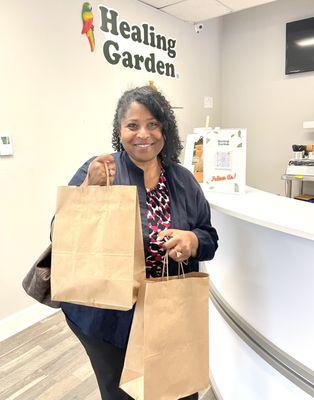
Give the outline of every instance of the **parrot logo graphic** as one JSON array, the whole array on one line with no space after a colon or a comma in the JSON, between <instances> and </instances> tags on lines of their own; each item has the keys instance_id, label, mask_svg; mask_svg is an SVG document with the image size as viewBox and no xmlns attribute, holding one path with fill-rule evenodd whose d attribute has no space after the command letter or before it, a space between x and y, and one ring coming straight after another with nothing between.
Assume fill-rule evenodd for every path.
<instances>
[{"instance_id":1,"label":"parrot logo graphic","mask_svg":"<svg viewBox=\"0 0 314 400\"><path fill-rule=\"evenodd\" d=\"M86 34L87 38L88 38L91 50L93 52L95 48L95 42L94 31L93 18L92 7L90 3L89 2L85 2L83 3L82 12L82 21L83 23L82 34Z\"/></svg>"}]
</instances>

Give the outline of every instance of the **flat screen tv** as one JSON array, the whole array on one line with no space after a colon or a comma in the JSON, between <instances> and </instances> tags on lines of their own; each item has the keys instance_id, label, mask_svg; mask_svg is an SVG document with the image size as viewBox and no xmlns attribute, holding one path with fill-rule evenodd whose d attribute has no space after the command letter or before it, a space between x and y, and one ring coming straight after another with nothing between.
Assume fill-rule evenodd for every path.
<instances>
[{"instance_id":1,"label":"flat screen tv","mask_svg":"<svg viewBox=\"0 0 314 400\"><path fill-rule=\"evenodd\" d=\"M310 71L314 71L314 17L291 22L286 24L286 64L285 68L286 74L291 74Z\"/></svg>"}]
</instances>

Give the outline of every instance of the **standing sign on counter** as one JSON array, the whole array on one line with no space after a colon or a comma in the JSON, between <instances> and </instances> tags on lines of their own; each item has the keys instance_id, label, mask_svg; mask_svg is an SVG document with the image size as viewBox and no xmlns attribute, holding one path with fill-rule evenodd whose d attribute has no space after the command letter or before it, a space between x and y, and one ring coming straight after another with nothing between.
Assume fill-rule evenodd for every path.
<instances>
[{"instance_id":1,"label":"standing sign on counter","mask_svg":"<svg viewBox=\"0 0 314 400\"><path fill-rule=\"evenodd\" d=\"M194 134L187 135L184 165L193 173L198 182L205 183L209 190L230 193L243 193L245 189L246 179L246 140L247 134L246 129L194 128Z\"/></svg>"},{"instance_id":2,"label":"standing sign on counter","mask_svg":"<svg viewBox=\"0 0 314 400\"><path fill-rule=\"evenodd\" d=\"M246 140L247 134L246 129L214 129L206 133L204 148L204 182L209 190L230 193L244 193L246 182Z\"/></svg>"}]
</instances>

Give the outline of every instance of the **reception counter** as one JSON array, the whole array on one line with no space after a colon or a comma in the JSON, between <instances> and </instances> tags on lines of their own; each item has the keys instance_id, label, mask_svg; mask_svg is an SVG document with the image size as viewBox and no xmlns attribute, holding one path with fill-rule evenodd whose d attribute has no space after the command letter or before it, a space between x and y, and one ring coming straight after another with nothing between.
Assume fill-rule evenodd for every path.
<instances>
[{"instance_id":1,"label":"reception counter","mask_svg":"<svg viewBox=\"0 0 314 400\"><path fill-rule=\"evenodd\" d=\"M314 353L314 205L247 187L245 194L227 194L209 193L203 185L204 192L211 206L212 212L212 223L216 228L220 237L219 246L215 259L205 264L211 280L210 307L210 367L212 384L218 399L229 400L307 400L314 396L313 375Z\"/></svg>"}]
</instances>

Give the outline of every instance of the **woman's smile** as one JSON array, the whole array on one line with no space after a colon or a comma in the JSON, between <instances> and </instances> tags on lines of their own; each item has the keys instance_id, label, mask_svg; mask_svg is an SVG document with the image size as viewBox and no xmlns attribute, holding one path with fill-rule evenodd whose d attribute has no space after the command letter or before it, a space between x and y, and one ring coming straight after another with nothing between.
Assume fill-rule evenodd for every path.
<instances>
[{"instance_id":1,"label":"woman's smile","mask_svg":"<svg viewBox=\"0 0 314 400\"><path fill-rule=\"evenodd\" d=\"M133 145L139 149L143 149L144 150L149 149L155 144L153 143L136 143Z\"/></svg>"}]
</instances>

